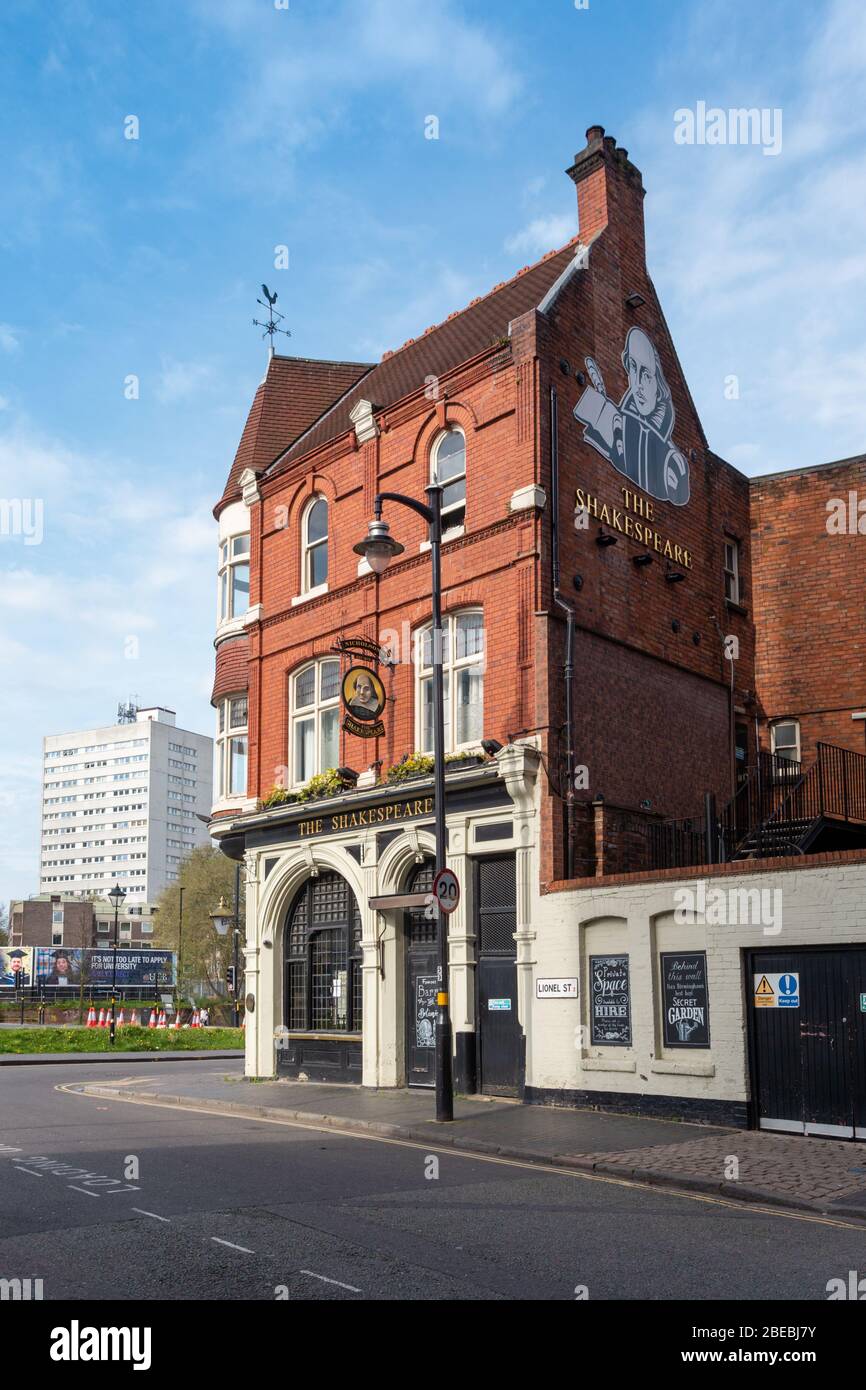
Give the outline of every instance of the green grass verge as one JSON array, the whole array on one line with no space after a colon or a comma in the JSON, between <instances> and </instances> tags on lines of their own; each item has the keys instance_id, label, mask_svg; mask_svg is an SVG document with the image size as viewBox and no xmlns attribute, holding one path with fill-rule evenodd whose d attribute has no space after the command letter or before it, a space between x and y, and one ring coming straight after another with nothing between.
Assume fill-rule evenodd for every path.
<instances>
[{"instance_id":1,"label":"green grass verge","mask_svg":"<svg viewBox=\"0 0 866 1390\"><path fill-rule=\"evenodd\" d=\"M118 1029L114 1051L149 1051L242 1049L244 1044L244 1030L231 1028L183 1029L177 1030L124 1026ZM0 1053L18 1054L45 1053L111 1052L108 1028L62 1027L48 1025L40 1028L0 1029Z\"/></svg>"}]
</instances>

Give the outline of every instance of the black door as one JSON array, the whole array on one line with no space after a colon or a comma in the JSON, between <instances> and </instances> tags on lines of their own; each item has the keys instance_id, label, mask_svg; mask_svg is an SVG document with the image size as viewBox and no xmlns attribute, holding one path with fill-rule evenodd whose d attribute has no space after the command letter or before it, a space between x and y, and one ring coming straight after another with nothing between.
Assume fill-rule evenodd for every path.
<instances>
[{"instance_id":1,"label":"black door","mask_svg":"<svg viewBox=\"0 0 866 1390\"><path fill-rule=\"evenodd\" d=\"M762 1128L836 1137L866 1138L866 950L853 948L836 950L766 951L752 952L747 983L753 1047L753 1071L758 1125Z\"/></svg>"},{"instance_id":2,"label":"black door","mask_svg":"<svg viewBox=\"0 0 866 1390\"><path fill-rule=\"evenodd\" d=\"M522 1086L523 1036L517 1014L516 944L514 938L516 926L516 870L514 854L477 859L475 869L475 896L476 934L478 949L477 973L479 1089L485 1094L518 1095Z\"/></svg>"},{"instance_id":3,"label":"black door","mask_svg":"<svg viewBox=\"0 0 866 1390\"><path fill-rule=\"evenodd\" d=\"M431 1087L435 1086L435 1038L437 971L437 926L435 916L426 917L424 909L413 909L405 913L406 997L406 1077L408 1086ZM407 892L431 892L435 866L426 863L416 870L407 887Z\"/></svg>"}]
</instances>

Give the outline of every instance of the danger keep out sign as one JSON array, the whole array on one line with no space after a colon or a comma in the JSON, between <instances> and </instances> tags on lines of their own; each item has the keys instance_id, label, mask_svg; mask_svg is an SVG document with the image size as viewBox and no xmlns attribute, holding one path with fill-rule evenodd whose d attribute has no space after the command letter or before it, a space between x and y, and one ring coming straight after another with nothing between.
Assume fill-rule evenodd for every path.
<instances>
[{"instance_id":1,"label":"danger keep out sign","mask_svg":"<svg viewBox=\"0 0 866 1390\"><path fill-rule=\"evenodd\" d=\"M799 972L788 972L778 973L769 972L754 975L754 1004L756 1008L800 1008L800 991Z\"/></svg>"}]
</instances>

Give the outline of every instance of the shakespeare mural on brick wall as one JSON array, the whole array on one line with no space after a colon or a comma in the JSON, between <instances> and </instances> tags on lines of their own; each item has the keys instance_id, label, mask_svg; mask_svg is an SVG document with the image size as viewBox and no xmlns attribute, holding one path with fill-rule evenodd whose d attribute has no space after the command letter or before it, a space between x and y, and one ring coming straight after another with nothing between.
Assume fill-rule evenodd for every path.
<instances>
[{"instance_id":1,"label":"shakespeare mural on brick wall","mask_svg":"<svg viewBox=\"0 0 866 1390\"><path fill-rule=\"evenodd\" d=\"M654 498L681 506L688 502L690 494L689 466L686 458L672 440L676 412L655 344L644 330L633 326L628 332L621 359L629 384L618 404L608 395L600 370L592 357L584 360L592 384L586 388L574 409L574 417L584 425L584 439L634 484Z\"/></svg>"}]
</instances>

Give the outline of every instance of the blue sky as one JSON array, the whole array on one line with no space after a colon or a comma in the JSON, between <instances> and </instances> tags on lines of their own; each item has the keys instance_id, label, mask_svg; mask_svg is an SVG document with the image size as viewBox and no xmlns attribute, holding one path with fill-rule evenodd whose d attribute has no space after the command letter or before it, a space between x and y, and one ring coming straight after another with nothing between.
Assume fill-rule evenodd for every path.
<instances>
[{"instance_id":1,"label":"blue sky","mask_svg":"<svg viewBox=\"0 0 866 1390\"><path fill-rule=\"evenodd\" d=\"M266 353L252 320L262 279L278 290L297 355L376 359L576 232L574 185L563 175L591 123L604 124L644 172L649 264L711 445L748 474L809 465L862 452L866 372L861 346L866 260L866 10L859 1L592 0L580 11L572 0L288 0L149 0L147 5L3 0L0 36L0 498L43 500L43 543L1 536L0 901L37 891L41 735L111 720L121 698L173 705L184 725L210 733L216 549L210 509L221 490ZM697 103L782 109L782 152L768 158L759 147L676 145L673 112ZM274 246L289 246L289 269L274 270ZM139 117L139 140L124 139L126 116ZM439 117L439 140L423 138L428 115ZM139 399L125 399L124 378L139 377ZM736 401L724 392L731 374L740 382Z\"/></svg>"}]
</instances>

